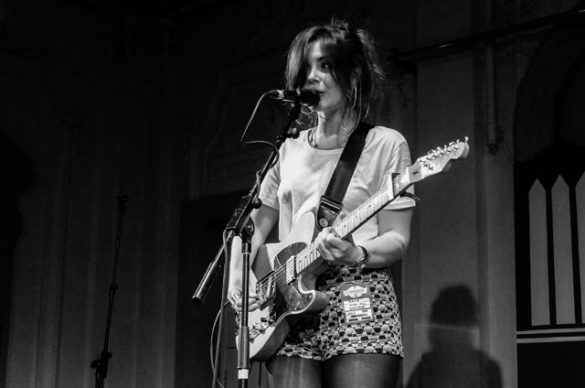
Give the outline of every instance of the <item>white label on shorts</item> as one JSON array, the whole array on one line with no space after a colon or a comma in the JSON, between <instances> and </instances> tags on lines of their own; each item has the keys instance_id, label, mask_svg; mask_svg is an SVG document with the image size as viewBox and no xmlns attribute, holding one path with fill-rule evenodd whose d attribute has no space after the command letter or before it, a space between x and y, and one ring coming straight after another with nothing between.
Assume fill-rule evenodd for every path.
<instances>
[{"instance_id":1,"label":"white label on shorts","mask_svg":"<svg viewBox=\"0 0 585 388\"><path fill-rule=\"evenodd\" d=\"M353 283L343 284L340 288L341 294L342 306L344 313L346 324L359 323L365 322L373 320L372 299L367 284L359 283Z\"/></svg>"}]
</instances>

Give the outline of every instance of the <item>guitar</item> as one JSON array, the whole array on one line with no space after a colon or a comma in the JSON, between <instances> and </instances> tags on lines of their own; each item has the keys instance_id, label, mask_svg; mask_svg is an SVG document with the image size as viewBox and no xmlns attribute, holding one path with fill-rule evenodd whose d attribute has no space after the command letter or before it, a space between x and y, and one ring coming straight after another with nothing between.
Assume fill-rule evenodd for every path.
<instances>
[{"instance_id":1,"label":"guitar","mask_svg":"<svg viewBox=\"0 0 585 388\"><path fill-rule=\"evenodd\" d=\"M308 213L302 216L284 241L278 243L265 245L258 250L256 262L270 263L270 268L262 275L257 268L250 273L250 285L255 288L260 304L260 308L249 312L249 350L251 359L260 361L269 359L281 346L295 321L309 314L316 314L328 305L328 297L314 288L317 277L327 269L328 265L319 255L316 247L312 242L315 217L313 213ZM341 238L347 238L364 223L397 197L405 193L406 189L415 183L434 175L447 171L452 161L465 158L469 152L468 137L463 142L458 140L442 147L430 151L401 173L388 179L388 184L355 209L343 219L336 222L332 227ZM240 343L236 335L236 343Z\"/></svg>"}]
</instances>

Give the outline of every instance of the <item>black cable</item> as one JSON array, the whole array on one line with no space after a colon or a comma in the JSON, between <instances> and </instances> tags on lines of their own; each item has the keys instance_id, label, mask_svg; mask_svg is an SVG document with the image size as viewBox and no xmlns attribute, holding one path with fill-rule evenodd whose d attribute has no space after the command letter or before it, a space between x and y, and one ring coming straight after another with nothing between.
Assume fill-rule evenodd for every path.
<instances>
[{"instance_id":1,"label":"black cable","mask_svg":"<svg viewBox=\"0 0 585 388\"><path fill-rule=\"evenodd\" d=\"M217 313L213 324L212 329L210 340L210 350L209 348L210 356L210 362L213 373L214 379L216 375L216 367L214 357L214 352L213 345L215 334L215 330L218 324L221 315L223 315L222 310L229 306L229 302L225 302L222 308L219 309ZM218 379L217 384L222 388L226 388ZM218 334L221 335L221 333Z\"/></svg>"}]
</instances>

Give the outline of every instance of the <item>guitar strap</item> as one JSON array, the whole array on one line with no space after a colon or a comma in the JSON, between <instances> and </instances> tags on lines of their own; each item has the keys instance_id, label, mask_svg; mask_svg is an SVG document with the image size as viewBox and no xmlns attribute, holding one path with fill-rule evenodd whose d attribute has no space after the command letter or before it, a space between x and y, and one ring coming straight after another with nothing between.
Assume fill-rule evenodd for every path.
<instances>
[{"instance_id":1,"label":"guitar strap","mask_svg":"<svg viewBox=\"0 0 585 388\"><path fill-rule=\"evenodd\" d=\"M317 213L317 228L320 230L333 224L334 220L339 214L343 206L342 202L348 186L364 147L367 134L372 126L361 121L350 136L338 162L325 192L321 197L319 207Z\"/></svg>"}]
</instances>

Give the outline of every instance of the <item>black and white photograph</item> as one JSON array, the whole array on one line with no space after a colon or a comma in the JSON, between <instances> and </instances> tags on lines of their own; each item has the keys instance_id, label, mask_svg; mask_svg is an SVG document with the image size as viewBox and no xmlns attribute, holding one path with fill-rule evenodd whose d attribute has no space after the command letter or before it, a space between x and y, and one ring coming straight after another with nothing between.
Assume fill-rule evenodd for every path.
<instances>
[{"instance_id":1,"label":"black and white photograph","mask_svg":"<svg viewBox=\"0 0 585 388\"><path fill-rule=\"evenodd\" d=\"M585 0L0 0L0 388L585 388Z\"/></svg>"}]
</instances>

